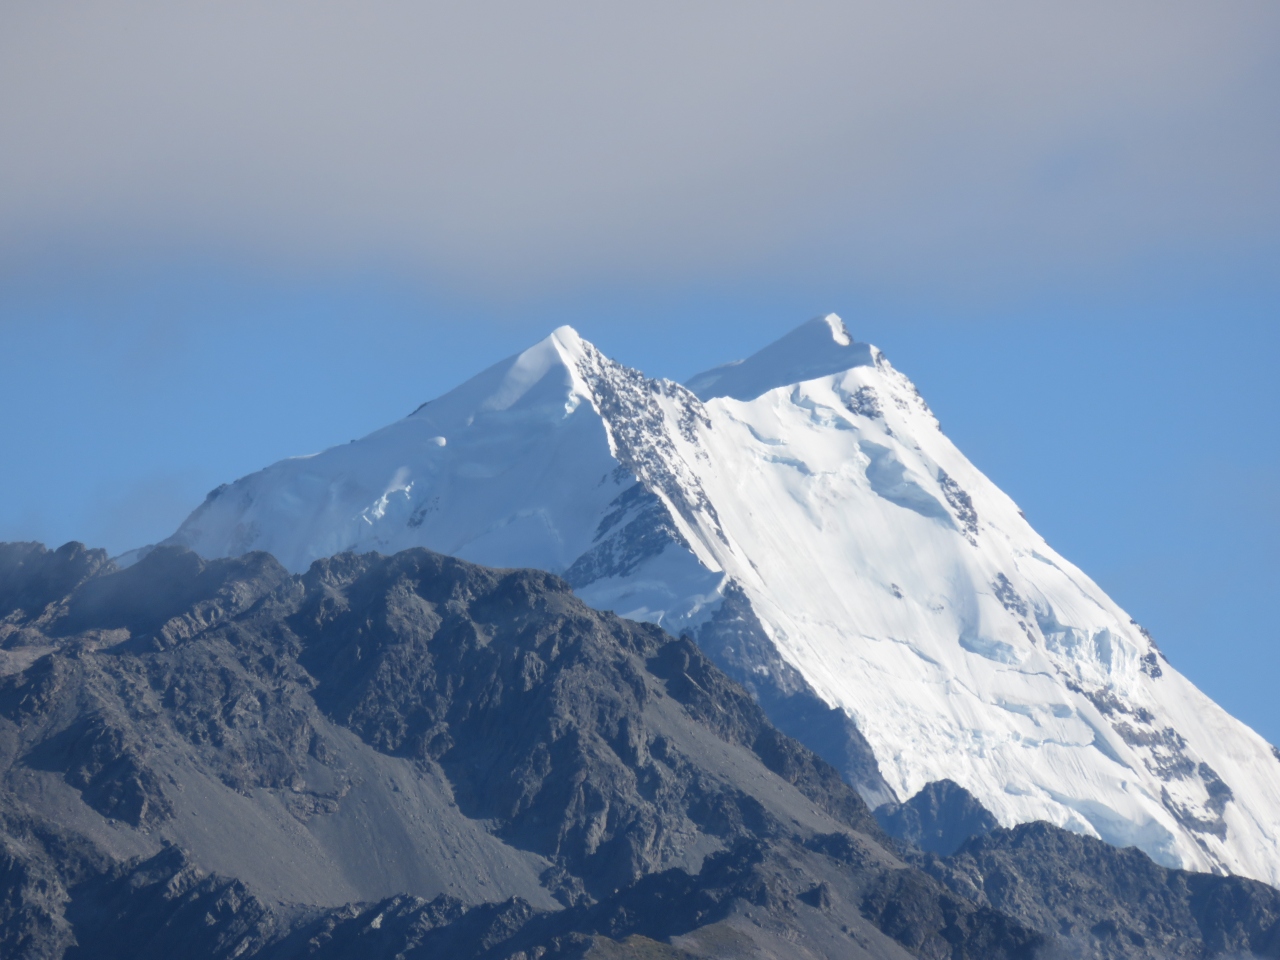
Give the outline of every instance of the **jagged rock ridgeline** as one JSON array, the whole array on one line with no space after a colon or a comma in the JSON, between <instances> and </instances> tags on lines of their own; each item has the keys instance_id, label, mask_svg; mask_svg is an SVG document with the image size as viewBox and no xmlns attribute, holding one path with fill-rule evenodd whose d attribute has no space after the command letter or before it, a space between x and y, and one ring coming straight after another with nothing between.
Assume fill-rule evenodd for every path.
<instances>
[{"instance_id":1,"label":"jagged rock ridgeline","mask_svg":"<svg viewBox=\"0 0 1280 960\"><path fill-rule=\"evenodd\" d=\"M749 694L718 670L692 642L583 606L563 580L535 570L490 570L418 549L391 557L340 555L293 576L266 554L207 562L184 550L163 547L122 572L96 551L0 545L0 647L4 654L0 691L0 956L23 958L581 957L1029 957L1060 949L1067 868L1093 869L1098 895L1085 900L1074 921L1102 956L1166 956L1133 944L1157 923L1178 934L1179 956L1209 957L1246 949L1272 955L1280 893L1251 881L1167 872L1138 853L1085 842L1046 825L1035 843L976 837L946 860L891 839L832 767L772 726ZM938 801L919 804L918 824L976 803L945 787ZM1111 903L1103 897L1096 863L1119 864ZM1151 915L1153 890L1164 913Z\"/></svg>"},{"instance_id":2,"label":"jagged rock ridgeline","mask_svg":"<svg viewBox=\"0 0 1280 960\"><path fill-rule=\"evenodd\" d=\"M1174 942L1186 957L1270 949L1280 894L1255 882L1166 872L1135 851L1115 851L1045 826L1035 842L979 836L946 860L891 840L833 768L770 725L759 706L686 639L586 608L557 577L536 571L489 570L417 549L391 557L340 555L293 576L265 553L207 563L186 550L163 547L124 571L76 544L55 552L27 544L0 546L3 670L0 680L0 954L18 958L323 957L1031 957L1062 949L1064 930L1102 956L1148 957ZM974 823L976 800L947 785L909 803L917 832ZM1089 868L1096 892L1064 927L1071 869Z\"/></svg>"},{"instance_id":3,"label":"jagged rock ridgeline","mask_svg":"<svg viewBox=\"0 0 1280 960\"><path fill-rule=\"evenodd\" d=\"M294 572L344 549L393 551L419 545L495 566L533 566L563 574L587 603L694 638L722 669L751 691L775 723L836 766L873 806L904 801L932 781L949 779L971 793L1004 826L1042 819L1120 846L1137 845L1165 866L1231 872L1280 883L1280 761L1270 745L1202 694L1164 660L1151 638L1087 576L1053 551L1005 495L952 445L914 386L873 347L855 341L837 317L819 317L747 359L693 378L688 386L652 379L607 358L568 327L366 438L312 456L288 459L213 492L170 539L211 558L267 549Z\"/></svg>"},{"instance_id":4,"label":"jagged rock ridgeline","mask_svg":"<svg viewBox=\"0 0 1280 960\"><path fill-rule=\"evenodd\" d=\"M97 553L11 544L1 552L6 675L0 679L1 811L6 839L0 951L5 956L392 956L411 947L433 956L519 955L523 949L579 956L599 935L692 936L711 926L734 942L810 936L832 941L814 956L900 956L901 945L854 909L838 919L794 904L822 875L853 904L879 872L904 868L861 800L830 767L772 727L751 698L714 668L691 642L585 607L559 578L536 571L491 571L417 549L392 557L340 555L294 577L265 553L207 563L187 551L165 547L120 572ZM863 866L855 874L813 846L833 843ZM1040 936L1018 926L1005 940L1011 954ZM980 937L989 911L957 901ZM955 897L932 880L931 895L949 903ZM71 586L62 597L40 585L50 582ZM925 942L944 931L912 928Z\"/></svg>"},{"instance_id":5,"label":"jagged rock ridgeline","mask_svg":"<svg viewBox=\"0 0 1280 960\"><path fill-rule=\"evenodd\" d=\"M927 784L918 794L901 804L888 802L875 810L876 821L890 834L925 852L945 856L952 854L971 838L986 835L999 828L999 823L973 796L950 780L941 780Z\"/></svg>"}]
</instances>

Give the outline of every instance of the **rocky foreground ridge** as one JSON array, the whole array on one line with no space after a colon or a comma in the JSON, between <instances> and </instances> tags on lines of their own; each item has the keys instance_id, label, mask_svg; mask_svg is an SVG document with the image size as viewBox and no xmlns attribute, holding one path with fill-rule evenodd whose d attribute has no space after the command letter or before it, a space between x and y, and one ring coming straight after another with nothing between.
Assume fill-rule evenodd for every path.
<instances>
[{"instance_id":1,"label":"rocky foreground ridge","mask_svg":"<svg viewBox=\"0 0 1280 960\"><path fill-rule=\"evenodd\" d=\"M1280 892L1257 881L1164 869L1136 849L1120 850L1039 822L1004 830L960 787L936 782L909 801L873 812L827 763L771 725L758 705L687 639L586 607L559 577L532 570L491 570L416 548L393 556L340 554L293 576L266 553L208 562L181 548L159 548L125 571L78 543L50 551L37 544L0 544L0 956L7 958L451 958L650 957L979 958L1280 956Z\"/></svg>"}]
</instances>

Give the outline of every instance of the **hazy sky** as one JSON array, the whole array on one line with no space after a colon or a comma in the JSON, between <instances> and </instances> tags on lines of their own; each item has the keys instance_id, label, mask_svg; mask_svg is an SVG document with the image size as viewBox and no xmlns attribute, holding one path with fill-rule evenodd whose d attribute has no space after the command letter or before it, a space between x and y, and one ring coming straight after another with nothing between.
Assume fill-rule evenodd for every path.
<instances>
[{"instance_id":1,"label":"hazy sky","mask_svg":"<svg viewBox=\"0 0 1280 960\"><path fill-rule=\"evenodd\" d=\"M9 0L0 18L0 242L8 260L52 248L87 254L182 247L333 266L394 261L440 284L545 290L604 278L691 282L744 270L787 268L852 277L868 283L986 290L1122 272L1153 253L1221 256L1274 237L1280 209L1280 7L1271 0L1077 0L1069 4L1019 0L798 3L708 2L456 3L227 0L81 3Z\"/></svg>"},{"instance_id":2,"label":"hazy sky","mask_svg":"<svg viewBox=\"0 0 1280 960\"><path fill-rule=\"evenodd\" d=\"M914 379L960 447L1016 499L1041 531L1150 627L1177 664L1239 716L1280 742L1280 639L1273 608L1280 568L1280 266L1280 4L1265 2L1078 2L706 3L106 2L8 1L0 15L0 538L81 539L119 550L166 535L211 487L275 460L360 436L568 321L620 360L675 379L749 352L817 312L835 310Z\"/></svg>"}]
</instances>

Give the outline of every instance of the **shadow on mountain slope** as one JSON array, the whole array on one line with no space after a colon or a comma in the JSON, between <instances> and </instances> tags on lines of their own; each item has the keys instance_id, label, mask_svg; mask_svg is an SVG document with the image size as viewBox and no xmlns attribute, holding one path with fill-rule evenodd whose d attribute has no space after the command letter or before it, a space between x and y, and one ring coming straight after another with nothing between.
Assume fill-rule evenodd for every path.
<instances>
[{"instance_id":1,"label":"shadow on mountain slope","mask_svg":"<svg viewBox=\"0 0 1280 960\"><path fill-rule=\"evenodd\" d=\"M209 563L176 548L157 549L132 568L118 572L97 551L0 545L0 649L4 654L0 691L0 956L20 958L526 957L665 957L982 958L1047 956L1086 930L1097 956L1153 956L1206 957L1249 948L1274 957L1280 894L1257 882L1167 872L1142 858L1038 825L1040 842L998 829L945 860L888 837L856 792L824 761L774 728L750 696L718 670L691 641L584 607L561 579L539 571L486 569L425 551L335 556L291 577L265 553ZM1076 898L1072 871L1091 874L1097 890ZM1164 939L1140 932L1165 922Z\"/></svg>"}]
</instances>

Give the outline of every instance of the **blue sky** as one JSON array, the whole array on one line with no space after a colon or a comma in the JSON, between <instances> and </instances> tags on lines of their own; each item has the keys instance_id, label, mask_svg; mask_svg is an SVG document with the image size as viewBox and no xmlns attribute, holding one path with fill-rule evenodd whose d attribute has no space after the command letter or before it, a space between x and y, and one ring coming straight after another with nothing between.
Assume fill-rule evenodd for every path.
<instances>
[{"instance_id":1,"label":"blue sky","mask_svg":"<svg viewBox=\"0 0 1280 960\"><path fill-rule=\"evenodd\" d=\"M85 541L119 550L166 535L210 488L283 457L354 439L568 322L620 361L675 380L752 351L816 313L834 310L916 382L953 440L1021 505L1036 527L1150 629L1177 667L1275 743L1280 741L1280 636L1272 609L1280 574L1280 379L1274 372L1280 335L1280 9L1269 3L1080 3L1058 9L997 0L966 3L648 4L643 11L561 2L535 16L524 5L229 3L175 6L140 0L71 10L22 1L7 8L0 40L0 225L0 538Z\"/></svg>"},{"instance_id":2,"label":"blue sky","mask_svg":"<svg viewBox=\"0 0 1280 960\"><path fill-rule=\"evenodd\" d=\"M303 282L167 265L65 285L38 286L0 302L6 348L0 360L0 396L9 415L0 422L0 447L10 468L0 473L0 537L60 543L75 538L118 551L168 535L209 489L285 456L316 451L379 427L567 321L614 356L651 374L681 379L718 362L745 355L819 310L839 310L859 338L876 342L915 381L954 441L1018 502L1036 527L1150 629L1175 664L1214 697L1273 741L1280 741L1280 715L1274 692L1280 672L1280 641L1273 610L1280 569L1280 377L1275 376L1280 295L1261 281L1188 289L1184 276L1157 289L1111 291L1093 302L1057 300L971 315L915 303L871 302L849 290L819 299L785 282L746 281L724 289L606 289L514 308L436 297L385 277Z\"/></svg>"}]
</instances>

